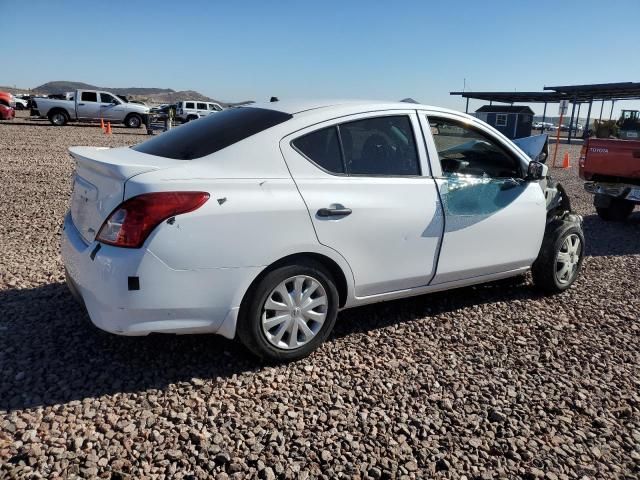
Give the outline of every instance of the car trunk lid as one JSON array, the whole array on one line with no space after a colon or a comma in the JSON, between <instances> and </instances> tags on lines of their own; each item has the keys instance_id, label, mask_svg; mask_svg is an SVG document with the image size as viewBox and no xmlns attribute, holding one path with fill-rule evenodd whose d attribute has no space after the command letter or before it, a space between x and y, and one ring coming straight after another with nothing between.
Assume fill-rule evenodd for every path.
<instances>
[{"instance_id":1,"label":"car trunk lid","mask_svg":"<svg viewBox=\"0 0 640 480\"><path fill-rule=\"evenodd\" d=\"M152 171L171 167L177 165L175 160L159 157L138 152L127 147L117 148L95 147L73 147L68 150L76 162L76 168L70 209L73 222L84 239L88 242L93 241L105 219L124 199L126 181L137 175Z\"/></svg>"}]
</instances>

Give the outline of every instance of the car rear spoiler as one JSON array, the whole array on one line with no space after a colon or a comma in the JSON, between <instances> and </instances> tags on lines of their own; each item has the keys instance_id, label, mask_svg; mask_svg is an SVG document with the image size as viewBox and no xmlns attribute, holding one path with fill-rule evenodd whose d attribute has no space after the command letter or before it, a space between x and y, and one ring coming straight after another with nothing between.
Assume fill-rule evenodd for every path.
<instances>
[{"instance_id":1,"label":"car rear spoiler","mask_svg":"<svg viewBox=\"0 0 640 480\"><path fill-rule=\"evenodd\" d=\"M544 163L548 157L548 134L542 134L511 140L533 160Z\"/></svg>"}]
</instances>

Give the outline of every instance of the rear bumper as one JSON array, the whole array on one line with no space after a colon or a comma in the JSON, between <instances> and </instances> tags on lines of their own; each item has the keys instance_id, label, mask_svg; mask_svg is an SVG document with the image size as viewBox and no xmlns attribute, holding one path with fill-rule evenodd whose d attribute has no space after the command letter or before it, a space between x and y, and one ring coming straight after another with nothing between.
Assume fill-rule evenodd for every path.
<instances>
[{"instance_id":1,"label":"rear bumper","mask_svg":"<svg viewBox=\"0 0 640 480\"><path fill-rule=\"evenodd\" d=\"M68 278L69 287L86 307L92 323L100 329L119 335L146 335L153 332L182 334L197 333L217 333L232 339L235 334L235 324L242 294L261 269L254 267L232 269L174 270L147 249L126 249L105 245L98 242L85 243L71 220L71 216L67 213L62 234L61 251Z\"/></svg>"},{"instance_id":2,"label":"rear bumper","mask_svg":"<svg viewBox=\"0 0 640 480\"><path fill-rule=\"evenodd\" d=\"M588 182L586 182L584 186L586 191L595 195L602 195L615 198L622 199L638 203L640 203L640 185L636 185L620 183Z\"/></svg>"}]
</instances>

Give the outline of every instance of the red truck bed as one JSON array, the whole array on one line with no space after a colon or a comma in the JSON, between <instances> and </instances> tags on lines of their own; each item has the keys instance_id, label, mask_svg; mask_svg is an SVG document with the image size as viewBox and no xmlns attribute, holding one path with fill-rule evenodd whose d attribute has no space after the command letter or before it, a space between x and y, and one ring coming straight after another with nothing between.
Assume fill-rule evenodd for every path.
<instances>
[{"instance_id":1,"label":"red truck bed","mask_svg":"<svg viewBox=\"0 0 640 480\"><path fill-rule=\"evenodd\" d=\"M632 140L604 139L590 138L582 150L579 162L579 176L585 180L616 181L630 180L635 182L640 180L640 141Z\"/></svg>"}]
</instances>

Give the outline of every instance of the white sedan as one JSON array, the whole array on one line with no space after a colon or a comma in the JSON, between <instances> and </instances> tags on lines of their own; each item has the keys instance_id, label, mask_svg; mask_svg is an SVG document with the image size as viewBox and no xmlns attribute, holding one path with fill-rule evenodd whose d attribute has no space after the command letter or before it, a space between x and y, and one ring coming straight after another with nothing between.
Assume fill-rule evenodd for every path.
<instances>
[{"instance_id":1,"label":"white sedan","mask_svg":"<svg viewBox=\"0 0 640 480\"><path fill-rule=\"evenodd\" d=\"M561 292L574 283L581 265L585 245L579 216L573 215L563 187L547 177L547 167L529 157L509 140L481 120L453 111L411 103L335 102L280 102L230 109L170 131L131 148L76 147L69 149L77 164L71 206L64 223L62 250L70 291L83 302L95 326L123 336L154 333L214 333L241 340L253 353L270 360L293 360L307 355L328 337L340 309L491 281L532 271L535 285L548 292Z\"/></svg>"}]
</instances>

